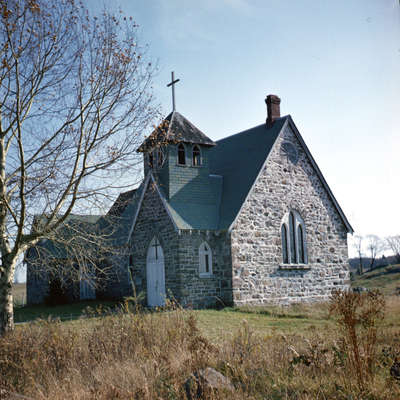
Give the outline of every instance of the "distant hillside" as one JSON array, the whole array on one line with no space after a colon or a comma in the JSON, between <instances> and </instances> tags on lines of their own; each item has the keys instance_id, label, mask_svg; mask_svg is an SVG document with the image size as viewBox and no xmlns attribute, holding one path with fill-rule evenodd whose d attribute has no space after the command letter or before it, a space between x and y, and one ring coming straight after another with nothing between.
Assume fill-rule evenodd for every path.
<instances>
[{"instance_id":1,"label":"distant hillside","mask_svg":"<svg viewBox=\"0 0 400 400\"><path fill-rule=\"evenodd\" d=\"M353 274L353 278L351 283L352 287L364 287L368 289L379 289L386 295L400 294L400 263L395 265L391 265L384 267L377 268L369 272L365 273L361 276Z\"/></svg>"},{"instance_id":2,"label":"distant hillside","mask_svg":"<svg viewBox=\"0 0 400 400\"><path fill-rule=\"evenodd\" d=\"M389 256L387 257L383 256L381 257L376 259L373 268L385 267L385 266L397 264L399 263L399 260L397 260L396 256ZM354 272L358 271L359 265L359 258L351 258L349 259L350 269L353 273ZM371 262L371 258L367 257L363 257L362 260L363 267L364 271L368 271L370 267Z\"/></svg>"}]
</instances>

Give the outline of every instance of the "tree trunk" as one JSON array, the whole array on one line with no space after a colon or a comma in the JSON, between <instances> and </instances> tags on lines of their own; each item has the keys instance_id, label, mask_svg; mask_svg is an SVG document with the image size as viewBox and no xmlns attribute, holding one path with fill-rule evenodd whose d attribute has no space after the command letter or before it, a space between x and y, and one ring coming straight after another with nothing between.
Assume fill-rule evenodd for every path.
<instances>
[{"instance_id":1,"label":"tree trunk","mask_svg":"<svg viewBox=\"0 0 400 400\"><path fill-rule=\"evenodd\" d=\"M13 305L12 284L6 273L0 280L0 336L2 336L7 332L14 330Z\"/></svg>"}]
</instances>

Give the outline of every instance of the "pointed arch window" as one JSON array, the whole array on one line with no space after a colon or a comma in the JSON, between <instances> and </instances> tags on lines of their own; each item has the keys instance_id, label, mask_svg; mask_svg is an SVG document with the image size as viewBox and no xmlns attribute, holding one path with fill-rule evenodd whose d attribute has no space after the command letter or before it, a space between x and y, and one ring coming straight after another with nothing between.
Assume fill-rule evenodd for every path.
<instances>
[{"instance_id":1,"label":"pointed arch window","mask_svg":"<svg viewBox=\"0 0 400 400\"><path fill-rule=\"evenodd\" d=\"M185 147L183 143L180 143L178 146L178 164L181 165L186 165Z\"/></svg>"},{"instance_id":2,"label":"pointed arch window","mask_svg":"<svg viewBox=\"0 0 400 400\"><path fill-rule=\"evenodd\" d=\"M162 149L160 147L157 151L157 164L158 168L161 168L163 166L164 160L164 154Z\"/></svg>"},{"instance_id":3,"label":"pointed arch window","mask_svg":"<svg viewBox=\"0 0 400 400\"><path fill-rule=\"evenodd\" d=\"M149 152L148 155L148 163L150 168L153 168L154 166L154 159L153 152Z\"/></svg>"},{"instance_id":4,"label":"pointed arch window","mask_svg":"<svg viewBox=\"0 0 400 400\"><path fill-rule=\"evenodd\" d=\"M212 274L212 254L210 246L205 242L204 242L200 245L199 250L199 273L200 277L204 277L211 276Z\"/></svg>"},{"instance_id":5,"label":"pointed arch window","mask_svg":"<svg viewBox=\"0 0 400 400\"><path fill-rule=\"evenodd\" d=\"M289 212L289 223L290 243L290 262L293 264L297 262L296 251L296 235L295 226L296 226L293 212Z\"/></svg>"},{"instance_id":6,"label":"pointed arch window","mask_svg":"<svg viewBox=\"0 0 400 400\"><path fill-rule=\"evenodd\" d=\"M297 228L298 232L297 231L298 247L298 251L297 251L299 259L299 262L304 264L305 262L305 254L304 249L305 251L304 244L304 238L302 225L299 224Z\"/></svg>"},{"instance_id":7,"label":"pointed arch window","mask_svg":"<svg viewBox=\"0 0 400 400\"><path fill-rule=\"evenodd\" d=\"M192 165L195 166L200 166L201 164L201 156L200 149L196 144L194 147L193 145L192 156Z\"/></svg>"},{"instance_id":8,"label":"pointed arch window","mask_svg":"<svg viewBox=\"0 0 400 400\"><path fill-rule=\"evenodd\" d=\"M286 214L282 221L281 228L282 252L282 258L283 264L307 264L307 252L305 234L305 224L300 214L296 211L293 210Z\"/></svg>"},{"instance_id":9,"label":"pointed arch window","mask_svg":"<svg viewBox=\"0 0 400 400\"><path fill-rule=\"evenodd\" d=\"M281 229L282 247L282 249L283 263L287 264L289 263L288 252L288 246L287 229L285 224L282 224Z\"/></svg>"}]
</instances>

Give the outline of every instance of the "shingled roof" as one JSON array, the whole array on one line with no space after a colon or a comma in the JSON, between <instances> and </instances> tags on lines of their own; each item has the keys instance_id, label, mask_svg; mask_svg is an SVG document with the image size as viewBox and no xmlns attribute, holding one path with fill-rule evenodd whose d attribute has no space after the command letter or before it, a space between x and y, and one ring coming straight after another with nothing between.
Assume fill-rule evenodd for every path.
<instances>
[{"instance_id":1,"label":"shingled roof","mask_svg":"<svg viewBox=\"0 0 400 400\"><path fill-rule=\"evenodd\" d=\"M352 234L353 230L350 224L329 187L327 183L293 121L290 115L277 118L271 127L263 124L218 141L216 146L210 152L209 158L210 162L210 173L223 176L223 189L220 213L219 229L225 230L231 227L266 160L276 140L284 126L288 124L299 141L310 161L323 186L327 192L348 231Z\"/></svg>"},{"instance_id":2,"label":"shingled roof","mask_svg":"<svg viewBox=\"0 0 400 400\"><path fill-rule=\"evenodd\" d=\"M120 194L117 199L111 207L106 216L102 217L98 222L98 228L102 235L106 236L110 242L111 242L116 246L121 246L125 244L130 232L135 215L138 208L140 199L146 182L144 180L141 185L137 188Z\"/></svg>"},{"instance_id":3,"label":"shingled roof","mask_svg":"<svg viewBox=\"0 0 400 400\"><path fill-rule=\"evenodd\" d=\"M283 117L275 120L274 124L268 128L265 123L241 132L218 141L216 146L209 153L210 173L223 176L223 190L220 210L219 229L228 229L236 217L239 211L255 181L285 122L287 117Z\"/></svg>"},{"instance_id":4,"label":"shingled roof","mask_svg":"<svg viewBox=\"0 0 400 400\"><path fill-rule=\"evenodd\" d=\"M95 235L97 227L96 224L102 217L101 215L86 215L70 214L61 225L57 228L55 233L51 235L50 239L45 238L41 239L39 243L29 248L25 255L25 261L31 261L39 255L53 259L64 259L71 258L71 250L73 246L73 241L86 236ZM34 216L32 227L32 232L36 231L47 222L48 216L43 214Z\"/></svg>"},{"instance_id":5,"label":"shingled roof","mask_svg":"<svg viewBox=\"0 0 400 400\"><path fill-rule=\"evenodd\" d=\"M228 230L232 225L255 182L268 156L282 129L288 124L300 142L319 178L336 208L349 232L354 232L352 228L298 131L290 115L276 118L272 126L267 126L265 123L225 138L216 142L216 146L209 151L209 159L210 173L209 182L213 195L209 205L196 204L196 198L193 202L177 203L173 201L164 201L170 215L178 229L193 229Z\"/></svg>"},{"instance_id":6,"label":"shingled roof","mask_svg":"<svg viewBox=\"0 0 400 400\"><path fill-rule=\"evenodd\" d=\"M172 111L142 144L137 151L142 152L152 148L157 145L174 142L183 142L195 144L199 144L209 146L215 146L215 143L183 116L176 111Z\"/></svg>"},{"instance_id":7,"label":"shingled roof","mask_svg":"<svg viewBox=\"0 0 400 400\"><path fill-rule=\"evenodd\" d=\"M289 124L306 152L322 183L332 200L349 232L352 232L352 228L332 193L296 127L290 115L278 118L269 126L264 123L220 140L215 143L206 136L184 117L175 111L166 118L168 126L166 130L166 138L170 141L181 141L206 144L212 147L208 154L210 173L208 186L211 192L209 204L198 204L195 198L191 201L179 202L172 199L168 201L161 187L157 185L165 206L176 228L186 230L194 229L207 230L228 230L232 225L255 182L274 144L285 125ZM121 194L116 202L107 215L106 219L117 217L112 226L115 231L112 235L120 245L128 235L140 207L142 192L146 190L146 185L144 180L142 185L136 190ZM150 140L156 141L157 130L142 144L140 152L145 150L146 146L152 147Z\"/></svg>"}]
</instances>

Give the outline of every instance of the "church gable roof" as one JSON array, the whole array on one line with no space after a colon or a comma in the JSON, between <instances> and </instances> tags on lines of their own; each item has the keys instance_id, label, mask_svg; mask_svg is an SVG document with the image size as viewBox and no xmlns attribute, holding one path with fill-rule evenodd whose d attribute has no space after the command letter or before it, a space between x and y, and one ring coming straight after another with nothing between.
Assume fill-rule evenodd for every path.
<instances>
[{"instance_id":1,"label":"church gable roof","mask_svg":"<svg viewBox=\"0 0 400 400\"><path fill-rule=\"evenodd\" d=\"M211 150L209 156L211 173L223 176L223 192L221 201L219 229L228 229L236 217L254 183L272 148L288 117L276 118L273 125L269 127L265 124L260 125L228 137L218 141L216 146Z\"/></svg>"},{"instance_id":2,"label":"church gable roof","mask_svg":"<svg viewBox=\"0 0 400 400\"><path fill-rule=\"evenodd\" d=\"M177 229L226 230L231 228L257 179L278 137L285 126L289 125L303 148L323 186L327 192L348 231L354 232L323 176L294 123L290 115L275 118L273 123L262 124L220 140L214 143L177 112L173 112L165 119L168 123L167 136L168 141L182 141L212 145L208 152L209 166L209 175L207 183L212 193L209 204L200 204L195 197L184 202L172 199L168 200L160 186L155 182L168 213ZM157 130L148 139L156 140ZM143 152L146 141L141 147ZM136 211L140 208L136 203ZM178 132L183 132L179 137Z\"/></svg>"},{"instance_id":3,"label":"church gable roof","mask_svg":"<svg viewBox=\"0 0 400 400\"><path fill-rule=\"evenodd\" d=\"M132 190L125 192L120 193L120 194L117 199L113 204L107 214L107 216L114 216L116 217L121 215L125 210L134 196L137 189L132 189Z\"/></svg>"},{"instance_id":4,"label":"church gable roof","mask_svg":"<svg viewBox=\"0 0 400 400\"><path fill-rule=\"evenodd\" d=\"M192 202L173 201L175 200L166 201L166 206L178 229L184 229L215 230L219 229L220 207L222 194L223 176L211 175L208 178L207 187L210 198L210 202L206 204L198 202L198 201L194 196Z\"/></svg>"},{"instance_id":5,"label":"church gable roof","mask_svg":"<svg viewBox=\"0 0 400 400\"><path fill-rule=\"evenodd\" d=\"M144 188L145 184L144 180L141 185L137 188L120 194L117 199L111 207L106 216L102 217L98 222L99 230L106 240L113 243L116 246L121 246L125 244L133 221L137 212Z\"/></svg>"},{"instance_id":6,"label":"church gable roof","mask_svg":"<svg viewBox=\"0 0 400 400\"><path fill-rule=\"evenodd\" d=\"M25 261L30 261L39 256L54 260L57 259L67 259L73 257L74 240L78 240L79 243L82 237L96 237L96 232L97 222L103 217L100 215L89 215L69 214L52 235L48 238L42 238L39 243L29 248L25 254ZM33 220L31 232L34 232L44 226L44 225L48 220L48 216L44 214L39 215L35 215ZM59 218L62 216L58 216L55 218Z\"/></svg>"},{"instance_id":7,"label":"church gable roof","mask_svg":"<svg viewBox=\"0 0 400 400\"><path fill-rule=\"evenodd\" d=\"M259 174L262 169L275 142L284 127L288 124L299 141L321 183L334 205L348 231L352 234L353 230L332 192L293 121L290 115L283 117L277 118L273 124L269 126L263 124L221 140L217 142L217 146L210 151L210 172L223 175L223 192L221 205L219 229L230 229L247 197L256 181Z\"/></svg>"},{"instance_id":8,"label":"church gable roof","mask_svg":"<svg viewBox=\"0 0 400 400\"><path fill-rule=\"evenodd\" d=\"M176 111L172 111L162 122L142 144L138 149L138 152L143 152L156 146L161 144L183 142L195 144L199 144L209 146L215 146L214 142L182 115Z\"/></svg>"}]
</instances>

